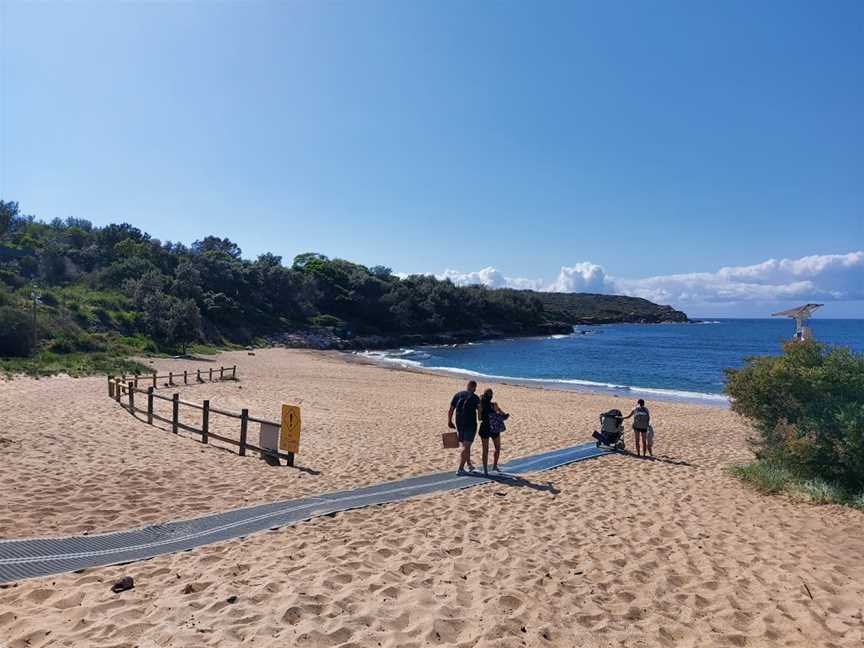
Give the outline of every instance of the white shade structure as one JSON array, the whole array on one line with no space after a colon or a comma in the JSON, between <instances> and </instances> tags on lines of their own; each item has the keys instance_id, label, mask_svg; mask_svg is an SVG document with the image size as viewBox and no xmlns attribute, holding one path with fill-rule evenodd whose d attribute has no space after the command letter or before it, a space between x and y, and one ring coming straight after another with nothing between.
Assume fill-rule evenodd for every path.
<instances>
[{"instance_id":1,"label":"white shade structure","mask_svg":"<svg viewBox=\"0 0 864 648\"><path fill-rule=\"evenodd\" d=\"M802 341L808 339L812 336L810 329L804 323L812 314L817 309L824 304L807 303L801 306L771 314L774 316L784 316L792 318L796 321L796 331L793 339L797 341Z\"/></svg>"}]
</instances>

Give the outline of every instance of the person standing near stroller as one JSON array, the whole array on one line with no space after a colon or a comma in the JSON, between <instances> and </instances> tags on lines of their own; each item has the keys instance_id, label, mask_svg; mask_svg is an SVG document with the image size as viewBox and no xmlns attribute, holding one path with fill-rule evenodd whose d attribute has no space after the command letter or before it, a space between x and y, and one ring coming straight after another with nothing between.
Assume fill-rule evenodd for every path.
<instances>
[{"instance_id":1,"label":"person standing near stroller","mask_svg":"<svg viewBox=\"0 0 864 648\"><path fill-rule=\"evenodd\" d=\"M645 407L645 403L643 399L639 399L636 406L624 419L633 418L633 426L637 456L648 456L649 448L647 436L648 430L650 423L650 415L649 410ZM653 450L651 454L653 459Z\"/></svg>"},{"instance_id":2,"label":"person standing near stroller","mask_svg":"<svg viewBox=\"0 0 864 648\"><path fill-rule=\"evenodd\" d=\"M500 440L500 434L505 428L504 421L510 416L499 408L498 404L492 401L493 389L486 389L480 400L479 418L480 418L479 434L482 444L482 455L484 474L488 475L489 440L492 439L494 445L493 472L500 472L498 465L501 447Z\"/></svg>"}]
</instances>

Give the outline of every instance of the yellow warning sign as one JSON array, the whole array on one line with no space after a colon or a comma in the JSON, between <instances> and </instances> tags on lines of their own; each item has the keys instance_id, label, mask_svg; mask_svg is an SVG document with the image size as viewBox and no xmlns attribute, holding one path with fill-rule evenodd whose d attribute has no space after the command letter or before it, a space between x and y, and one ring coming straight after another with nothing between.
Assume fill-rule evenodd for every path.
<instances>
[{"instance_id":1,"label":"yellow warning sign","mask_svg":"<svg viewBox=\"0 0 864 648\"><path fill-rule=\"evenodd\" d=\"M301 418L299 406L283 404L282 409L281 427L279 445L281 451L295 453L299 453L299 446L301 426Z\"/></svg>"}]
</instances>

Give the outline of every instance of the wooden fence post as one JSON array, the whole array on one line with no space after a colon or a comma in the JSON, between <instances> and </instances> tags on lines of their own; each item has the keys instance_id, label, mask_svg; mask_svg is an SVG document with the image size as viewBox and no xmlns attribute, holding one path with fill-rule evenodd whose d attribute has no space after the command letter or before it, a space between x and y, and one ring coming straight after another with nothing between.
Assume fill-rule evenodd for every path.
<instances>
[{"instance_id":1,"label":"wooden fence post","mask_svg":"<svg viewBox=\"0 0 864 648\"><path fill-rule=\"evenodd\" d=\"M239 456L245 456L246 452L248 419L248 409L241 409L241 426L240 437Z\"/></svg>"},{"instance_id":2,"label":"wooden fence post","mask_svg":"<svg viewBox=\"0 0 864 648\"><path fill-rule=\"evenodd\" d=\"M179 410L179 393L174 393L172 399L173 410L172 421L172 430L174 434L178 434Z\"/></svg>"},{"instance_id":3,"label":"wooden fence post","mask_svg":"<svg viewBox=\"0 0 864 648\"><path fill-rule=\"evenodd\" d=\"M236 366L235 364L232 368L232 380L237 380L236 375Z\"/></svg>"},{"instance_id":4,"label":"wooden fence post","mask_svg":"<svg viewBox=\"0 0 864 648\"><path fill-rule=\"evenodd\" d=\"M219 377L220 381L224 380L224 366L220 366L220 375Z\"/></svg>"},{"instance_id":5,"label":"wooden fence post","mask_svg":"<svg viewBox=\"0 0 864 648\"><path fill-rule=\"evenodd\" d=\"M157 386L157 372L156 374L155 370L152 378L153 384L153 385L154 390Z\"/></svg>"},{"instance_id":6,"label":"wooden fence post","mask_svg":"<svg viewBox=\"0 0 864 648\"><path fill-rule=\"evenodd\" d=\"M120 403L121 397L121 390L122 392L121 386L122 384L119 379L115 379L115 385L114 394L116 402Z\"/></svg>"},{"instance_id":7,"label":"wooden fence post","mask_svg":"<svg viewBox=\"0 0 864 648\"><path fill-rule=\"evenodd\" d=\"M197 370L197 380L199 383L203 382L203 380L201 376L201 372L200 368L198 369Z\"/></svg>"},{"instance_id":8,"label":"wooden fence post","mask_svg":"<svg viewBox=\"0 0 864 648\"><path fill-rule=\"evenodd\" d=\"M147 414L148 418L147 420L148 424L152 425L153 423L154 396L153 395L154 389L152 386L147 389L148 398L147 403Z\"/></svg>"},{"instance_id":9,"label":"wooden fence post","mask_svg":"<svg viewBox=\"0 0 864 648\"><path fill-rule=\"evenodd\" d=\"M209 400L203 400L202 427L202 443L207 444L209 441L209 413L210 405Z\"/></svg>"},{"instance_id":10,"label":"wooden fence post","mask_svg":"<svg viewBox=\"0 0 864 648\"><path fill-rule=\"evenodd\" d=\"M128 386L129 407L130 413L135 413L134 396L135 391L133 385L134 385L133 381L128 381Z\"/></svg>"},{"instance_id":11,"label":"wooden fence post","mask_svg":"<svg viewBox=\"0 0 864 648\"><path fill-rule=\"evenodd\" d=\"M188 384L188 381L187 370L184 370L183 374L184 378L184 384Z\"/></svg>"},{"instance_id":12,"label":"wooden fence post","mask_svg":"<svg viewBox=\"0 0 864 648\"><path fill-rule=\"evenodd\" d=\"M171 372L169 370L168 382L168 384L169 386L173 385L173 372Z\"/></svg>"},{"instance_id":13,"label":"wooden fence post","mask_svg":"<svg viewBox=\"0 0 864 648\"><path fill-rule=\"evenodd\" d=\"M134 379L134 386L137 390L138 387L139 374L135 374Z\"/></svg>"},{"instance_id":14,"label":"wooden fence post","mask_svg":"<svg viewBox=\"0 0 864 648\"><path fill-rule=\"evenodd\" d=\"M114 380L113 376L109 375L108 378L108 393L110 398L114 398Z\"/></svg>"},{"instance_id":15,"label":"wooden fence post","mask_svg":"<svg viewBox=\"0 0 864 648\"><path fill-rule=\"evenodd\" d=\"M209 370L209 379L212 383L213 377L213 371L212 366Z\"/></svg>"}]
</instances>

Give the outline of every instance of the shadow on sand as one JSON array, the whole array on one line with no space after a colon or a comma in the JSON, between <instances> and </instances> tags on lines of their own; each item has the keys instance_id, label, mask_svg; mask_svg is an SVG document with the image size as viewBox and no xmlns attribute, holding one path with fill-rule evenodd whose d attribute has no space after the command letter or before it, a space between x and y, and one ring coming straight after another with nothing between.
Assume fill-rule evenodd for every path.
<instances>
[{"instance_id":1,"label":"shadow on sand","mask_svg":"<svg viewBox=\"0 0 864 648\"><path fill-rule=\"evenodd\" d=\"M555 487L552 482L533 482L529 480L515 475L503 473L499 474L491 473L487 475L481 472L467 473L466 476L479 478L511 487L522 488L528 488L534 490L548 492L554 495L558 495L561 491Z\"/></svg>"},{"instance_id":2,"label":"shadow on sand","mask_svg":"<svg viewBox=\"0 0 864 648\"><path fill-rule=\"evenodd\" d=\"M617 454L635 459L670 464L670 465L683 466L695 468L699 466L689 462L664 455L652 457L647 457L638 455L628 450Z\"/></svg>"}]
</instances>

